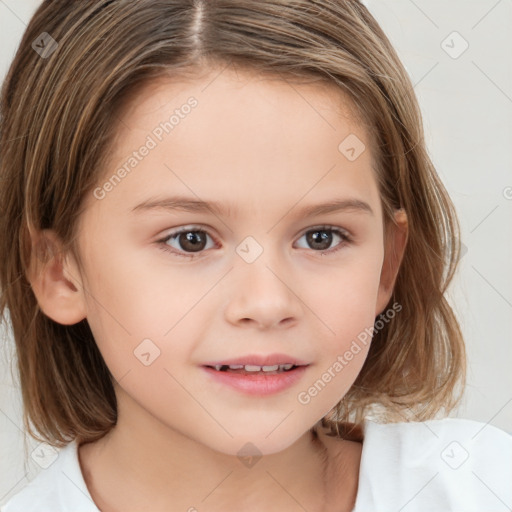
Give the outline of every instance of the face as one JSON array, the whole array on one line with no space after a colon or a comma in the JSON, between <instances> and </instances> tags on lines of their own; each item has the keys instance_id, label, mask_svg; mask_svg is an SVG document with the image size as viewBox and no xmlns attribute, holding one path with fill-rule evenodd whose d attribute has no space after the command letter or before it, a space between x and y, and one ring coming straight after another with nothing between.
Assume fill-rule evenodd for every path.
<instances>
[{"instance_id":1,"label":"face","mask_svg":"<svg viewBox=\"0 0 512 512\"><path fill-rule=\"evenodd\" d=\"M85 267L69 271L98 346L116 382L120 421L130 422L128 411L136 411L159 427L159 432L173 431L219 451L233 455L250 440L263 455L285 449L328 413L347 392L363 365L370 345L359 342L350 360L344 356L387 304L390 291L380 283L385 254L382 211L367 134L354 122L339 92L326 86L294 84L223 71L194 82L158 81L148 85L123 114L110 165L95 191L86 200L77 239ZM278 353L307 364L290 386L268 394L249 394L222 382L202 365L250 355L265 356ZM357 201L356 206L334 209L318 207L340 201ZM198 201L210 203L209 208L200 208Z\"/></svg>"}]
</instances>

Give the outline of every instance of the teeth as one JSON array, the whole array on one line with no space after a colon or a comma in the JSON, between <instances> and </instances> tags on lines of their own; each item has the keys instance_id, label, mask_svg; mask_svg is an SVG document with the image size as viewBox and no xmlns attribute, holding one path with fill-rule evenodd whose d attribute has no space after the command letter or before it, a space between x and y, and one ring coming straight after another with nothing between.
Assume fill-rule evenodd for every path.
<instances>
[{"instance_id":1,"label":"teeth","mask_svg":"<svg viewBox=\"0 0 512 512\"><path fill-rule=\"evenodd\" d=\"M266 366L248 365L229 365L228 368L235 370L239 369L243 369L248 372L259 372L261 371L265 372L280 371L289 370L295 365L291 364L285 364L281 365ZM222 367L227 365L214 365L215 370L220 371Z\"/></svg>"},{"instance_id":2,"label":"teeth","mask_svg":"<svg viewBox=\"0 0 512 512\"><path fill-rule=\"evenodd\" d=\"M263 370L265 372L276 371L279 369L279 365L271 366L263 366L249 365L245 365L244 369L248 372L258 372Z\"/></svg>"}]
</instances>

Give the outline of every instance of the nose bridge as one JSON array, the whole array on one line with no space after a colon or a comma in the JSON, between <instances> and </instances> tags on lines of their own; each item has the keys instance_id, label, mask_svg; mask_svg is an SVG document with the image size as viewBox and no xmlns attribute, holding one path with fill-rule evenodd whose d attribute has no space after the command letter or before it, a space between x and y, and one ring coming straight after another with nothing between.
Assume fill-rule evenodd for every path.
<instances>
[{"instance_id":1,"label":"nose bridge","mask_svg":"<svg viewBox=\"0 0 512 512\"><path fill-rule=\"evenodd\" d=\"M290 267L286 265L285 256L282 252L282 248L279 243L271 244L272 236L265 236L264 245L252 236L247 236L236 248L237 255L234 266L233 273L234 284L227 312L230 321L235 322L242 319L250 319L263 324L276 324L285 319L297 317L300 313L300 307L298 297L292 291Z\"/></svg>"},{"instance_id":2,"label":"nose bridge","mask_svg":"<svg viewBox=\"0 0 512 512\"><path fill-rule=\"evenodd\" d=\"M274 289L274 293L281 293L286 286L282 281L286 281L286 276L289 272L284 261L284 254L281 254L282 247L277 243L272 243L272 236L268 235L262 240L261 235L259 238L261 242L252 236L248 236L237 246L236 251L239 257L236 262L235 267L235 271L238 275L240 279L244 280L253 292L259 291L260 288L264 292L270 288Z\"/></svg>"}]
</instances>

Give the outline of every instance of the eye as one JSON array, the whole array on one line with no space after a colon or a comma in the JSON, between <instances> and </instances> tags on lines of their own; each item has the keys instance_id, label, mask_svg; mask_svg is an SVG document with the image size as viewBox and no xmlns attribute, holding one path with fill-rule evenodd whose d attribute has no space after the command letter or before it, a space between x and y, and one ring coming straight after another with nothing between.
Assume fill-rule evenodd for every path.
<instances>
[{"instance_id":1,"label":"eye","mask_svg":"<svg viewBox=\"0 0 512 512\"><path fill-rule=\"evenodd\" d=\"M205 245L207 237L213 238L205 231L200 229L196 229L188 227L171 233L164 238L157 241L158 247L167 252L170 252L178 256L189 258L194 257L194 253L200 252L206 249ZM170 248L169 241L174 243L179 247L176 249Z\"/></svg>"},{"instance_id":2,"label":"eye","mask_svg":"<svg viewBox=\"0 0 512 512\"><path fill-rule=\"evenodd\" d=\"M164 238L156 241L159 248L164 251L181 257L192 258L197 254L202 252L206 249L211 247L206 247L207 237L215 241L207 232L201 229L192 227L187 227L170 233ZM300 238L305 236L308 244L317 252L320 252L322 256L326 254L332 254L352 242L351 236L345 231L341 229L329 226L321 226L316 228L307 230ZM333 234L342 240L332 249L329 248L333 241ZM173 248L171 242L175 244Z\"/></svg>"},{"instance_id":3,"label":"eye","mask_svg":"<svg viewBox=\"0 0 512 512\"><path fill-rule=\"evenodd\" d=\"M321 252L321 255L328 254L332 254L339 250L351 242L352 242L352 239L346 231L329 226L322 226L306 231L301 237L306 237L307 244L316 250L316 252L325 251L327 252ZM334 249L329 249L329 247L333 241L333 233L335 237L339 237L342 241L336 245Z\"/></svg>"}]
</instances>

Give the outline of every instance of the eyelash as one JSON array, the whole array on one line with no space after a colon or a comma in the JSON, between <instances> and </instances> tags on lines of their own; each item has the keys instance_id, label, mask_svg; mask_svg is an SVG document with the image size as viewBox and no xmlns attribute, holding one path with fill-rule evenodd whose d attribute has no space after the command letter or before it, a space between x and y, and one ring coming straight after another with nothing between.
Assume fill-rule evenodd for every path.
<instances>
[{"instance_id":1,"label":"eyelash","mask_svg":"<svg viewBox=\"0 0 512 512\"><path fill-rule=\"evenodd\" d=\"M179 257L182 257L190 259L196 257L201 254L205 250L194 253L183 253L170 248L167 242L173 238L177 238L180 234L184 233L195 232L204 233L209 236L216 243L218 243L215 237L211 236L207 231L193 227L188 227L172 232L162 239L156 241L158 248L167 253L170 253ZM326 231L334 233L339 236L342 240L334 249L330 249L323 251L313 251L321 254L323 257L325 254L330 255L335 253L351 243L353 241L351 236L345 231L332 226L320 226L308 230L302 233L301 238L305 235L311 232L322 231Z\"/></svg>"}]
</instances>

